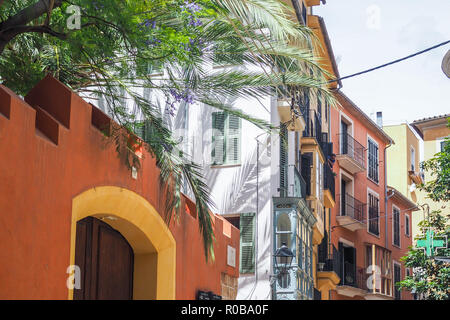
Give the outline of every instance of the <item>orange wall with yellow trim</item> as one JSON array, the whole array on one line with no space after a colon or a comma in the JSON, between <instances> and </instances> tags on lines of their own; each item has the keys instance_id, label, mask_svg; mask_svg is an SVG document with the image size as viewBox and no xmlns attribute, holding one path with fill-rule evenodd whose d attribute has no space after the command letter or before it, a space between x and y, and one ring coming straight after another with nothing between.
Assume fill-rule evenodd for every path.
<instances>
[{"instance_id":1,"label":"orange wall with yellow trim","mask_svg":"<svg viewBox=\"0 0 450 320\"><path fill-rule=\"evenodd\" d=\"M67 299L66 272L70 259L72 199L84 191L99 186L116 186L130 190L142 196L163 216L162 195L158 181L159 171L153 157L145 151L136 181L131 176L131 172L118 158L114 142L104 136L92 123L92 106L51 77L46 77L25 97L26 103L4 86L0 86L0 299ZM227 245L237 248L236 265L239 260L239 231L217 216L213 216L215 237L215 263L206 264L197 218L185 212L184 199L178 223L171 222L170 229L176 242L176 299L194 299L197 290L205 290L220 294L221 286L220 281L222 272L238 278L239 265L234 268L227 265Z\"/></svg>"}]
</instances>

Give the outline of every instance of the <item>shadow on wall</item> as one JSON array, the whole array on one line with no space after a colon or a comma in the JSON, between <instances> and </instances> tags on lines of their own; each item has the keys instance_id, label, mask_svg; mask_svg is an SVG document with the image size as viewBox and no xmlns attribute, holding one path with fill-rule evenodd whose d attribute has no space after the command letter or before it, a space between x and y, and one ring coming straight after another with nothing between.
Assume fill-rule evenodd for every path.
<instances>
[{"instance_id":1,"label":"shadow on wall","mask_svg":"<svg viewBox=\"0 0 450 320\"><path fill-rule=\"evenodd\" d=\"M270 170L270 161L267 160L267 145L260 145L258 160L257 157L256 140L255 147L247 158L243 161L241 166L237 167L234 171L231 183L225 186L224 195L218 209L221 214L251 212L256 212L257 190L257 182L259 187L258 194L259 199L258 202L259 210L265 206L269 200L270 178L270 174L267 174L267 170Z\"/></svg>"}]
</instances>

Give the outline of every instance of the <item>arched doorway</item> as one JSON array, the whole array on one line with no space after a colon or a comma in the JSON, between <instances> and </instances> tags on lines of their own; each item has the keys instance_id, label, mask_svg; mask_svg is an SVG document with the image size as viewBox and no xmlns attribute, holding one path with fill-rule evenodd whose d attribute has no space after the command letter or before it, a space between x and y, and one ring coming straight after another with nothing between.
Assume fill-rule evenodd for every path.
<instances>
[{"instance_id":1,"label":"arched doorway","mask_svg":"<svg viewBox=\"0 0 450 320\"><path fill-rule=\"evenodd\" d=\"M74 289L74 300L131 300L133 297L133 279L134 253L132 248L122 234L106 223L96 218L88 217L77 222L76 239L75 264L80 267L81 275L81 289Z\"/></svg>"},{"instance_id":2,"label":"arched doorway","mask_svg":"<svg viewBox=\"0 0 450 320\"><path fill-rule=\"evenodd\" d=\"M119 187L105 186L90 189L73 198L72 205L71 240L70 265L75 265L76 239L78 227L77 223L87 217L93 217L99 219L121 234L131 247L134 255L133 268L133 277L132 299L175 299L176 253L176 243L171 232L162 218L153 206L144 198L132 191ZM68 295L69 299L74 299L74 289L69 289Z\"/></svg>"}]
</instances>

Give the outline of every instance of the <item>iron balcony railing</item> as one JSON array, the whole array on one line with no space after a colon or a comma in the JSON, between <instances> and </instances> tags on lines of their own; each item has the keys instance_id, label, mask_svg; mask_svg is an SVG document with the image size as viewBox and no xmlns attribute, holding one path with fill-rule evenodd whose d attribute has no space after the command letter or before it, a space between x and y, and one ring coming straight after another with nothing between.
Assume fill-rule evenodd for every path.
<instances>
[{"instance_id":1,"label":"iron balcony railing","mask_svg":"<svg viewBox=\"0 0 450 320\"><path fill-rule=\"evenodd\" d=\"M367 276L365 272L364 268L358 267L353 263L343 262L342 267L342 271L340 275L340 285L344 285L353 287L361 289L367 291Z\"/></svg>"},{"instance_id":2,"label":"iron balcony railing","mask_svg":"<svg viewBox=\"0 0 450 320\"><path fill-rule=\"evenodd\" d=\"M348 216L360 222L365 223L365 208L366 204L365 204L346 193L338 195L338 199L340 210L340 216Z\"/></svg>"},{"instance_id":3,"label":"iron balcony railing","mask_svg":"<svg viewBox=\"0 0 450 320\"><path fill-rule=\"evenodd\" d=\"M279 189L280 193L280 197L306 197L306 183L295 165L286 165L280 167L280 187Z\"/></svg>"},{"instance_id":4,"label":"iron balcony railing","mask_svg":"<svg viewBox=\"0 0 450 320\"><path fill-rule=\"evenodd\" d=\"M305 124L305 129L303 132L303 137L314 137L322 149L322 144L324 136L322 133L322 127L321 118L319 114L314 110L305 107L301 107L300 109L303 116L305 120L306 126Z\"/></svg>"},{"instance_id":5,"label":"iron balcony railing","mask_svg":"<svg viewBox=\"0 0 450 320\"><path fill-rule=\"evenodd\" d=\"M334 271L337 275L341 276L341 256L339 252L334 245L328 243L328 238L325 230L325 235L322 242L319 246L319 255L318 253L319 259L318 258L319 267L318 265L320 271Z\"/></svg>"},{"instance_id":6,"label":"iron balcony railing","mask_svg":"<svg viewBox=\"0 0 450 320\"><path fill-rule=\"evenodd\" d=\"M366 168L365 163L365 158L364 156L365 148L349 134L339 134L339 153L342 155L346 155L348 156L358 163L361 167Z\"/></svg>"}]
</instances>

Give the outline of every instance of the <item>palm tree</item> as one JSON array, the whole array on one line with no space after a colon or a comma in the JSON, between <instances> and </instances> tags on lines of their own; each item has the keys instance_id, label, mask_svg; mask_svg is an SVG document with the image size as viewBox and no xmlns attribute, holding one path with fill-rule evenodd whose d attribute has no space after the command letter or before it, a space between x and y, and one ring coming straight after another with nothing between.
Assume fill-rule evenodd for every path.
<instances>
[{"instance_id":1,"label":"palm tree","mask_svg":"<svg viewBox=\"0 0 450 320\"><path fill-rule=\"evenodd\" d=\"M310 29L289 19L291 9L278 0L199 0L195 2L175 0L136 1L132 4L113 1L98 3L94 1L72 1L82 4L82 15L87 18L79 32L68 32L65 37L31 32L20 34L9 42L0 56L0 80L17 92L26 92L33 85L22 80L27 77L35 82L45 73L51 73L78 93L92 98L92 95L104 97L109 113L119 124L142 136L150 153L154 155L160 170L160 185L166 192L166 219L168 223L178 213L182 184L187 183L195 199L198 213L199 228L203 238L206 259L214 257L214 236L209 208L212 204L208 188L203 179L201 166L192 162L179 149L179 145L164 120L160 105L148 99L143 92L150 91L165 98L168 109L182 101L187 104L198 102L234 114L266 130L275 129L271 124L238 110L223 102L223 96L259 98L268 95L274 95L291 103L293 97L300 91L307 91L314 95L320 94L333 105L335 101L326 86L325 76L329 76L312 53L312 45L315 39ZM48 28L64 28L63 9L65 1L54 1L55 8L47 12L45 22ZM244 69L218 71L207 67L214 63L250 66ZM31 1L24 0L10 5L11 12L19 13ZM123 154L126 140L118 134L115 138L118 152ZM149 74L149 69L161 68L165 73L156 80ZM135 108L127 108L123 102L125 91ZM125 157L128 165L139 166L138 159ZM0 12L0 17L8 22L5 12ZM145 135L141 135L143 126L149 129Z\"/></svg>"}]
</instances>

